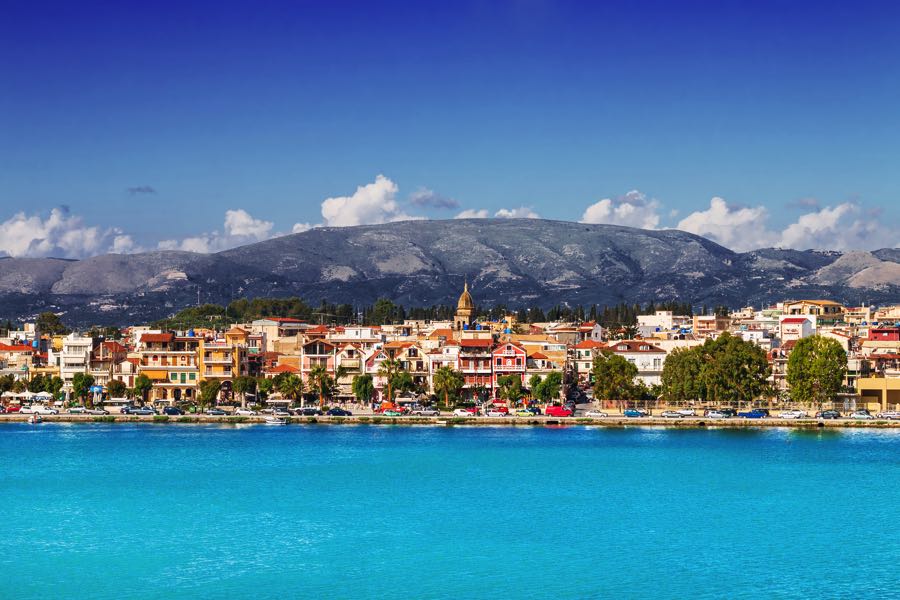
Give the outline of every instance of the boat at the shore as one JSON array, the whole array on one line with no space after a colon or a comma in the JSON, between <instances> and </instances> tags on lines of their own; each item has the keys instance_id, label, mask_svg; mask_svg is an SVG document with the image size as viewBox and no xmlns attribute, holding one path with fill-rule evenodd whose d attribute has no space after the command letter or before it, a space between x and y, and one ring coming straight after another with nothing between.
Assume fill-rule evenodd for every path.
<instances>
[{"instance_id":1,"label":"boat at the shore","mask_svg":"<svg viewBox=\"0 0 900 600\"><path fill-rule=\"evenodd\" d=\"M267 425L287 425L287 419L271 416L269 416L264 419L264 423Z\"/></svg>"},{"instance_id":2,"label":"boat at the shore","mask_svg":"<svg viewBox=\"0 0 900 600\"><path fill-rule=\"evenodd\" d=\"M42 422L43 418L38 414L32 414L28 422L31 424L37 424Z\"/></svg>"}]
</instances>

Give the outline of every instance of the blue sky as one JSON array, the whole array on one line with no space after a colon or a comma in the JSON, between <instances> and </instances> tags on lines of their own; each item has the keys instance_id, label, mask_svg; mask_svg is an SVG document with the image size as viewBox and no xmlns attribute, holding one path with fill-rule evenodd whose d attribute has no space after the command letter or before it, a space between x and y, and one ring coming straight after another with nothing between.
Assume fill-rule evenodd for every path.
<instances>
[{"instance_id":1,"label":"blue sky","mask_svg":"<svg viewBox=\"0 0 900 600\"><path fill-rule=\"evenodd\" d=\"M900 180L900 5L889 2L550 2L526 0L516 2L6 3L0 26L0 254L78 256L106 251L172 247L212 250L320 224L341 225L403 218L512 215L689 229L738 249L772 245L850 248L898 245ZM333 198L331 218L322 213L328 198Z\"/></svg>"}]
</instances>

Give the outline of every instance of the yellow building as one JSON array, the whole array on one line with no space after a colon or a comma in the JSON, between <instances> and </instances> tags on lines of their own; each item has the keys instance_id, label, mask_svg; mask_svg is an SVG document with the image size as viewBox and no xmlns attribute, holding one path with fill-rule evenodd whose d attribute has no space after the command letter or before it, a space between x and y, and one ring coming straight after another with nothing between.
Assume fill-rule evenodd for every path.
<instances>
[{"instance_id":1,"label":"yellow building","mask_svg":"<svg viewBox=\"0 0 900 600\"><path fill-rule=\"evenodd\" d=\"M868 377L856 379L857 390L866 408L880 411L900 409L900 377Z\"/></svg>"},{"instance_id":2,"label":"yellow building","mask_svg":"<svg viewBox=\"0 0 900 600\"><path fill-rule=\"evenodd\" d=\"M797 301L784 303L784 315L815 316L818 322L834 322L842 320L846 310L844 306L836 302L827 300L799 300Z\"/></svg>"},{"instance_id":3,"label":"yellow building","mask_svg":"<svg viewBox=\"0 0 900 600\"><path fill-rule=\"evenodd\" d=\"M238 343L239 335L235 333L231 338L212 340L201 340L198 353L199 359L200 380L215 379L222 381L229 381L235 377L247 375L247 347Z\"/></svg>"}]
</instances>

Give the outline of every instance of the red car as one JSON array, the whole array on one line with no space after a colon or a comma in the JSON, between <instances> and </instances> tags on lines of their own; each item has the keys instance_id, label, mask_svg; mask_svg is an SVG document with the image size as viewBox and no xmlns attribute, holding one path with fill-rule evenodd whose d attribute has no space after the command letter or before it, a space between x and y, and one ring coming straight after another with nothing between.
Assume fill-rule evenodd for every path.
<instances>
[{"instance_id":1,"label":"red car","mask_svg":"<svg viewBox=\"0 0 900 600\"><path fill-rule=\"evenodd\" d=\"M490 410L506 414L509 414L509 409L507 406L499 405L495 405L490 408Z\"/></svg>"},{"instance_id":2,"label":"red car","mask_svg":"<svg viewBox=\"0 0 900 600\"><path fill-rule=\"evenodd\" d=\"M21 405L10 405L6 407L6 412L9 413L16 413L20 411L21 409Z\"/></svg>"},{"instance_id":3,"label":"red car","mask_svg":"<svg viewBox=\"0 0 900 600\"><path fill-rule=\"evenodd\" d=\"M562 406L548 406L545 410L545 414L549 416L560 417L569 417L573 416L573 412L570 410Z\"/></svg>"}]
</instances>

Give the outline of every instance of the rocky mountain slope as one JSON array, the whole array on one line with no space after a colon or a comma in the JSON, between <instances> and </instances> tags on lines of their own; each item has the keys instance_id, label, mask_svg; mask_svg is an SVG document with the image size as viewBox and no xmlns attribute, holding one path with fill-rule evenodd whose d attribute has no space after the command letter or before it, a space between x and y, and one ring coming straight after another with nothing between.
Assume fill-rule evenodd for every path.
<instances>
[{"instance_id":1,"label":"rocky mountain slope","mask_svg":"<svg viewBox=\"0 0 900 600\"><path fill-rule=\"evenodd\" d=\"M329 301L369 304L382 295L409 306L454 302L466 278L478 303L507 305L604 304L674 299L700 304L755 305L784 298L825 297L849 303L900 301L900 253L895 249L848 253L768 249L739 254L702 237L676 230L649 231L624 227L541 220L475 220L417 221L344 228L320 228L214 254L162 251L130 255L105 255L78 261L54 259L0 259L0 317L27 317L47 308L65 313L72 323L130 323L163 317L185 306L201 301L223 303L238 297L299 295L312 302Z\"/></svg>"}]
</instances>

